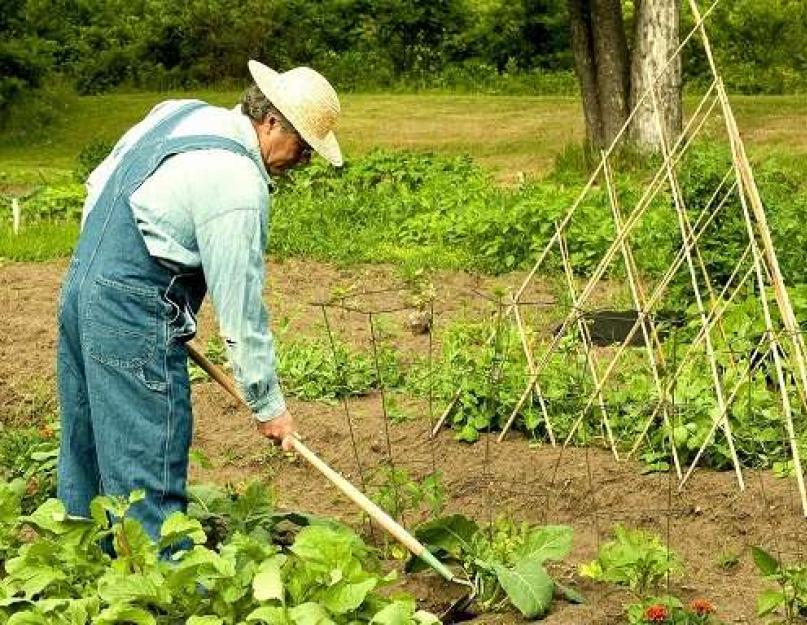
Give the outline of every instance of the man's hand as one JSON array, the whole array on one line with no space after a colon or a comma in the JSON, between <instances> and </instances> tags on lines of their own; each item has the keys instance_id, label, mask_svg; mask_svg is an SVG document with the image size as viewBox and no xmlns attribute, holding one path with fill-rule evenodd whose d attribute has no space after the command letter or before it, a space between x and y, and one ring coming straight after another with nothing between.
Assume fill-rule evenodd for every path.
<instances>
[{"instance_id":1,"label":"man's hand","mask_svg":"<svg viewBox=\"0 0 807 625\"><path fill-rule=\"evenodd\" d=\"M296 426L293 418L287 409L278 417L266 422L258 422L257 425L258 430L261 434L277 443L280 443L284 451L292 451L293 447L291 442L291 438L296 432Z\"/></svg>"}]
</instances>

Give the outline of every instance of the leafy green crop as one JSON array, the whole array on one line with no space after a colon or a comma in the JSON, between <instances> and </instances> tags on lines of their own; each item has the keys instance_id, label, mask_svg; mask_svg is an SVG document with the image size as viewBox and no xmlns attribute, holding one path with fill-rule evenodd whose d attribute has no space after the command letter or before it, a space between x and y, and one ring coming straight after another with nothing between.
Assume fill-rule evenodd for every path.
<instances>
[{"instance_id":1,"label":"leafy green crop","mask_svg":"<svg viewBox=\"0 0 807 625\"><path fill-rule=\"evenodd\" d=\"M553 526L535 527L525 523L518 525L506 519L499 520L490 530L485 530L463 515L457 514L430 521L417 527L415 533L418 539L442 561L451 564L459 564L476 588L476 606L485 611L500 610L510 604L528 618L542 617L549 609L555 594L559 593L572 602L581 602L582 598L578 593L554 580L543 566L548 561L559 561L569 553L572 543L572 528L565 526ZM426 567L417 559L408 563L408 570L421 570Z\"/></svg>"},{"instance_id":2,"label":"leafy green crop","mask_svg":"<svg viewBox=\"0 0 807 625\"><path fill-rule=\"evenodd\" d=\"M99 497L92 502L90 519L68 518L61 503L51 498L28 516L19 516L24 484L18 481L0 485L0 551L4 556L4 573L0 578L0 615L9 625L69 625L129 623L140 625L166 625L184 622L199 625L241 625L259 623L288 625L377 623L382 624L425 625L440 622L431 614L417 611L411 599L387 599L375 591L392 580L392 575L382 575L367 546L354 534L342 526L312 524L299 530L287 550L253 531L248 535L236 530L215 549L206 548L207 537L200 520L178 512L168 517L162 527L160 543L156 545L127 513L144 495L136 492L127 499ZM111 544L117 556L112 559L100 545ZM173 550L171 560L160 559L160 550Z\"/></svg>"},{"instance_id":3,"label":"leafy green crop","mask_svg":"<svg viewBox=\"0 0 807 625\"><path fill-rule=\"evenodd\" d=\"M594 580L612 583L628 587L637 598L643 600L656 593L668 576L680 572L682 568L682 563L679 557L662 543L660 537L639 529L629 529L618 525L613 528L614 539L601 546L596 560L580 567L581 574Z\"/></svg>"}]
</instances>

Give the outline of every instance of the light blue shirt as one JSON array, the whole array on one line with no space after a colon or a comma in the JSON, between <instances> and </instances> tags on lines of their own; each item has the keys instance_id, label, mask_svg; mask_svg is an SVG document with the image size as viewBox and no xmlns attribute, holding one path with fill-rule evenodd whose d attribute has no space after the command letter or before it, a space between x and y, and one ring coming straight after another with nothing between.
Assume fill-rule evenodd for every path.
<instances>
[{"instance_id":1,"label":"light blue shirt","mask_svg":"<svg viewBox=\"0 0 807 625\"><path fill-rule=\"evenodd\" d=\"M264 253L267 237L271 181L262 162L256 133L249 118L241 113L239 107L230 110L207 106L191 113L177 125L170 136L215 135L235 140L243 145L254 155L254 159L226 150L195 150L170 157L131 195L130 202L136 221L151 255L191 269L202 268L236 380L243 396L258 420L267 421L284 413L286 406L277 376L273 338L269 329L269 317L262 298L265 276ZM145 119L130 129L117 144L112 152L89 176L83 218L90 212L109 176L126 150L152 126L187 101L173 100L158 104Z\"/></svg>"}]
</instances>

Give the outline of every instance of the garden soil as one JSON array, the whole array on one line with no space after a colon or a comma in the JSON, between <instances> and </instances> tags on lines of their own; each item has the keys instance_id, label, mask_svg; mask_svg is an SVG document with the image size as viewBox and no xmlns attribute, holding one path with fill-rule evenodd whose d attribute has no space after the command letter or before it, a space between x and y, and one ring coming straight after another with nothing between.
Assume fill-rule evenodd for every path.
<instances>
[{"instance_id":1,"label":"garden soil","mask_svg":"<svg viewBox=\"0 0 807 625\"><path fill-rule=\"evenodd\" d=\"M671 591L688 600L704 596L716 604L727 623L755 623L755 596L763 586L755 571L748 547L756 544L790 557L805 557L805 521L800 518L794 480L775 479L770 472L745 471L747 491L740 493L734 473L699 470L681 494L666 474L643 475L637 462L616 462L609 452L596 448L559 450L548 445L532 446L516 432L500 444L488 435L472 446L456 442L448 430L429 440L430 424L442 408L424 398L404 407L416 416L398 425L384 422L380 393L348 402L349 423L344 406L288 400L307 444L353 482L372 488L378 481L378 467L390 462L418 478L436 469L443 473L447 512L462 512L484 523L502 516L536 523L571 524L575 531L574 550L564 563L554 566L555 576L587 597L584 606L557 602L545 621L548 625L619 624L622 605L631 599L624 592L580 578L576 565L592 559L616 522L660 532L686 561L686 574L672 581ZM344 498L301 459L284 456L257 436L248 415L210 382L194 385L194 446L210 460L209 467L192 466L192 479L237 484L255 478L272 480L281 507L335 516L359 528L369 540L384 543L378 528L370 528ZM58 287L65 262L45 264L6 264L0 267L0 414L7 425L31 419L34 411L52 407L56 334L55 311ZM269 264L266 297L278 332L291 338L323 331L323 309L315 304L337 294L379 291L380 286L401 283L393 268L373 266L344 269L312 262L290 261ZM435 322L497 314L498 305L486 296L501 287L519 285L524 274L482 278L462 273L443 273L433 279L437 292ZM394 310L372 315L377 340L387 340L403 354L428 354L428 335L415 335L406 328L405 296L395 289L343 300L344 306L367 311ZM398 585L419 598L423 606L439 612L461 591L427 573L401 581ZM335 334L359 347L372 345L368 314L331 308L328 319ZM527 295L547 324L556 323L564 316L554 310L549 288L539 286ZM200 317L200 344L215 332L214 318L207 303ZM515 613L479 615L472 623L523 623ZM720 567L720 554L737 554L740 562L728 568ZM411 514L402 520L411 527L425 517Z\"/></svg>"}]
</instances>

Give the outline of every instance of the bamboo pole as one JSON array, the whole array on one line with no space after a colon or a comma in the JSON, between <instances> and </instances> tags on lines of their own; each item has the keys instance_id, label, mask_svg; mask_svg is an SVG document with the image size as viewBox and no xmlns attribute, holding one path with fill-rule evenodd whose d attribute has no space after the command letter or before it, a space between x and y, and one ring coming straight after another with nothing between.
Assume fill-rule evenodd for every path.
<instances>
[{"instance_id":1,"label":"bamboo pole","mask_svg":"<svg viewBox=\"0 0 807 625\"><path fill-rule=\"evenodd\" d=\"M591 377L594 381L596 387L600 387L597 359L592 350L590 335L585 322L579 315L577 319L578 330L581 336L585 356ZM568 251L563 234L556 223L562 261L573 309L579 311L573 273L569 260ZM616 461L619 461L619 455L615 442L602 391L598 395L598 402L609 445Z\"/></svg>"},{"instance_id":2,"label":"bamboo pole","mask_svg":"<svg viewBox=\"0 0 807 625\"><path fill-rule=\"evenodd\" d=\"M639 316L616 353L603 375L603 383L608 380L617 363L637 332L644 317L656 306L675 274L683 263L685 254L683 246L694 246L726 202L721 202L717 210L707 216L708 206L704 209L696 222L696 226L705 217L702 227L695 234L691 240L684 240L680 251L662 279L656 286L648 301L646 310L640 312ZM593 402L595 395L593 392L571 429L564 444L567 445ZM596 393L601 389L594 389Z\"/></svg>"},{"instance_id":3,"label":"bamboo pole","mask_svg":"<svg viewBox=\"0 0 807 625\"><path fill-rule=\"evenodd\" d=\"M791 339L794 349L793 359L797 366L802 387L807 393L807 366L804 342L781 271L761 198L729 100L719 76L709 40L703 25L700 10L695 0L689 0L689 4L698 26L706 55L718 88L718 94L738 174L748 195L755 220L756 229L762 241L762 250L771 275L771 280L780 314L785 328ZM807 517L807 492L805 492L803 470L796 446L794 458L804 513ZM786 415L788 429L793 429L792 420ZM746 215L746 219L750 221L750 215Z\"/></svg>"},{"instance_id":4,"label":"bamboo pole","mask_svg":"<svg viewBox=\"0 0 807 625\"><path fill-rule=\"evenodd\" d=\"M582 305L586 303L618 251L622 242L637 224L645 211L657 194L661 187L660 181L663 176L664 168L668 163L664 162L656 173L631 214L603 257L583 291L579 299ZM696 112L679 138L668 158L673 160L682 156L700 130L714 107L715 102L709 108L695 133L688 135L687 130L692 126L697 118L697 113L706 101L705 95ZM564 320L541 359L536 365L536 376L542 372L552 354L559 344L562 337L566 332L574 319L574 311ZM498 438L499 443L503 440L519 412L532 391L536 377L532 376Z\"/></svg>"},{"instance_id":5,"label":"bamboo pole","mask_svg":"<svg viewBox=\"0 0 807 625\"><path fill-rule=\"evenodd\" d=\"M779 387L781 392L785 425L796 471L796 479L802 502L803 514L807 518L807 492L804 479L799 447L794 428L792 411L789 396L789 390L786 384L778 340L776 336L766 292L764 275L762 270L763 260L756 239L745 195L740 194L747 232L751 242L758 288L766 325L766 329L770 337ZM737 183L741 185L739 178Z\"/></svg>"},{"instance_id":6,"label":"bamboo pole","mask_svg":"<svg viewBox=\"0 0 807 625\"><path fill-rule=\"evenodd\" d=\"M658 352L662 354L660 341L654 324L651 317L647 316L641 326L648 361L654 382L661 402L665 401L666 396L663 390L655 355L654 345L658 345ZM629 285L634 306L638 317L640 312L645 310L645 298L638 282L638 270L629 244L627 240L623 242L622 251ZM622 230L622 221L617 194L611 176L611 171L604 152L602 156L606 182L612 214L617 232ZM672 430L668 415L665 410L664 417L665 424L668 428L675 470L679 480L681 476L681 468L676 446L672 437Z\"/></svg>"},{"instance_id":7,"label":"bamboo pole","mask_svg":"<svg viewBox=\"0 0 807 625\"><path fill-rule=\"evenodd\" d=\"M728 411L741 387L745 380L742 376L734 386L724 407L712 421L710 428L688 470L679 483L678 490L682 491L684 486L691 476L710 442L712 441L717 429L727 417ZM746 373L749 374L758 368L760 362L766 358L771 349L769 344L757 365L753 365L750 361ZM757 350L766 340L766 334L763 335L757 345Z\"/></svg>"},{"instance_id":8,"label":"bamboo pole","mask_svg":"<svg viewBox=\"0 0 807 625\"><path fill-rule=\"evenodd\" d=\"M707 325L707 317L705 308L697 279L697 275L691 251L686 247L686 258L697 306L705 332L705 344L707 357L711 371L719 409L723 413L725 406L725 397L719 368L710 332ZM675 206L682 238L686 238L689 231L684 214L686 210L674 170L669 165L669 160L665 158L668 179ZM724 431L740 489L744 492L745 486L741 464L737 455L730 423L727 419L723 424ZM659 133L662 156L666 157L668 153L667 141L663 122L656 97L653 93L651 100L655 119Z\"/></svg>"},{"instance_id":9,"label":"bamboo pole","mask_svg":"<svg viewBox=\"0 0 807 625\"><path fill-rule=\"evenodd\" d=\"M514 314L523 349L527 359L528 370L531 375L534 373L534 362L532 356L532 352L527 339L524 325L519 306L517 303L514 308ZM556 441L552 424L546 406L540 384L536 381L536 395L540 409L545 421L548 435L552 446L556 446Z\"/></svg>"},{"instance_id":10,"label":"bamboo pole","mask_svg":"<svg viewBox=\"0 0 807 625\"><path fill-rule=\"evenodd\" d=\"M701 327L695 338L689 345L685 353L665 390L669 394L684 369L694 357L696 348L702 343L706 332L705 328ZM721 317L747 280L753 272L753 265L748 270L725 302L718 308L711 309L709 315L708 329L711 331L716 322L717 318ZM661 408L661 403L659 402L640 433L637 437L633 447L626 458L630 458L637 450ZM732 276L718 299L720 301L736 275L750 249L750 244L746 249Z\"/></svg>"},{"instance_id":11,"label":"bamboo pole","mask_svg":"<svg viewBox=\"0 0 807 625\"><path fill-rule=\"evenodd\" d=\"M613 361L614 365L619 359L637 331L643 316L649 314L658 302L685 259L683 245L694 245L706 231L722 209L733 192L735 185L731 187L716 208L710 212L712 205L716 199L720 189L733 170L729 169L727 174L698 217L695 226L695 234L692 241L684 241L680 250L662 278L655 288L644 310L640 311L639 317L630 330L626 339L618 350ZM645 435L656 415L661 404L659 403L656 410L648 421L643 432L638 439L628 458L635 452L641 439ZM582 418L582 414L571 430L572 435ZM698 344L703 335L703 328L694 343ZM592 394L583 413L590 407L593 396ZM672 382L667 387L667 393L671 392ZM606 380L610 373L611 369L606 371ZM747 248L743 258L751 249ZM738 263L737 272L742 264ZM683 369L679 366L679 372Z\"/></svg>"}]
</instances>

